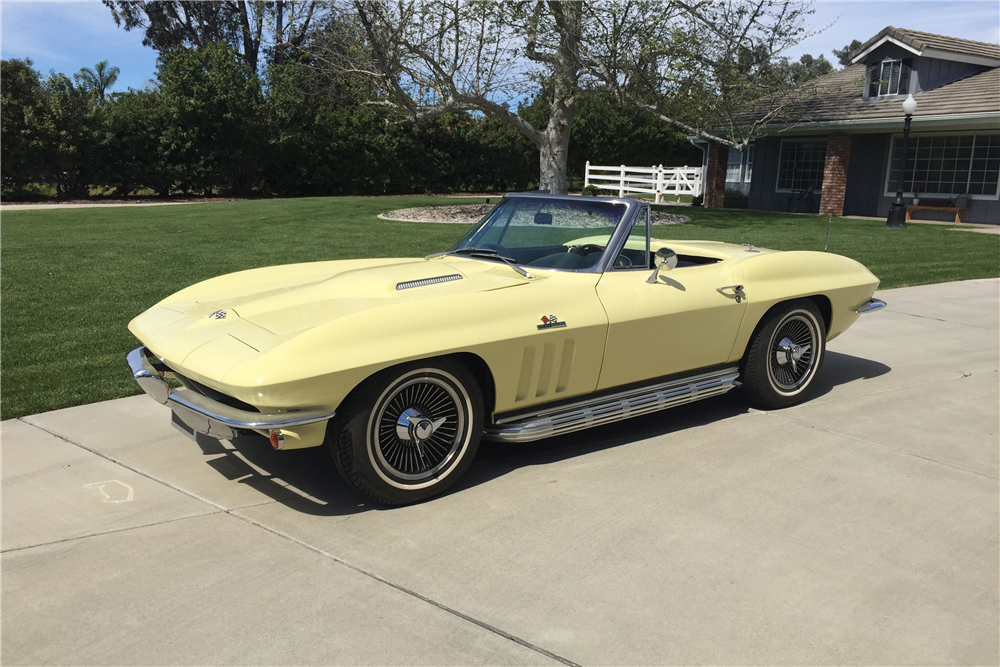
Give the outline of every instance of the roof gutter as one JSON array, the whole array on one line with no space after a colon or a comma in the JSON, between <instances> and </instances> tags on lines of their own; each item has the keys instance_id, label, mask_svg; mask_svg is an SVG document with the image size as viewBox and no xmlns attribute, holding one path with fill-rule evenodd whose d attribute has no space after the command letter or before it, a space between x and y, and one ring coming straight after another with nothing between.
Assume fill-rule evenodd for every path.
<instances>
[{"instance_id":1,"label":"roof gutter","mask_svg":"<svg viewBox=\"0 0 1000 667\"><path fill-rule=\"evenodd\" d=\"M805 134L814 133L819 130L836 129L877 132L893 131L901 127L902 116L873 119L854 119L822 121L803 123L779 123L767 125L767 136L779 132L786 134ZM913 116L912 121L913 129L933 129L937 127L953 128L959 124L965 129L977 129L981 127L994 129L1000 121L1000 110L994 111L957 114L942 114L919 116Z\"/></svg>"}]
</instances>

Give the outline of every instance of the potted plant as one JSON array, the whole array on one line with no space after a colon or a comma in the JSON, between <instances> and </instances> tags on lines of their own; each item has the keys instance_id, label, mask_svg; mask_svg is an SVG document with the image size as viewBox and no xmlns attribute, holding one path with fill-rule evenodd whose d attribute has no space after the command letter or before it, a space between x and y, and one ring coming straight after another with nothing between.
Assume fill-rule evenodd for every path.
<instances>
[{"instance_id":1,"label":"potted plant","mask_svg":"<svg viewBox=\"0 0 1000 667\"><path fill-rule=\"evenodd\" d=\"M920 201L920 194L919 192L920 184L914 184L913 189L913 205L919 205Z\"/></svg>"}]
</instances>

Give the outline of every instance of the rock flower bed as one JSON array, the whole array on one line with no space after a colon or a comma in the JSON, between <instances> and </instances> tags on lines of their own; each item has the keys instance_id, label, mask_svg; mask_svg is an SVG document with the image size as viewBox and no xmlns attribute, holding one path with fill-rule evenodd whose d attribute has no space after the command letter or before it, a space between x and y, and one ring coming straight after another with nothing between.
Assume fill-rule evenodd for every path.
<instances>
[{"instance_id":1,"label":"rock flower bed","mask_svg":"<svg viewBox=\"0 0 1000 667\"><path fill-rule=\"evenodd\" d=\"M395 210L379 215L380 218L399 221L468 224L476 222L489 212L495 204L487 204L472 204L420 207ZM690 222L690 218L683 215L656 211L652 211L652 225L666 225Z\"/></svg>"}]
</instances>

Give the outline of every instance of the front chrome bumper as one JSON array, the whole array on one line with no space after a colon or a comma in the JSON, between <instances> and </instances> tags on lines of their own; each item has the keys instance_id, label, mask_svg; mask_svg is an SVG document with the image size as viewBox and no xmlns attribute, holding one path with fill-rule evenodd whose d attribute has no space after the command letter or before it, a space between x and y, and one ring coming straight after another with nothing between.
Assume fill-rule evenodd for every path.
<instances>
[{"instance_id":1,"label":"front chrome bumper","mask_svg":"<svg viewBox=\"0 0 1000 667\"><path fill-rule=\"evenodd\" d=\"M872 312L882 309L887 305L883 300L872 298L854 310L856 313L861 314Z\"/></svg>"},{"instance_id":2,"label":"front chrome bumper","mask_svg":"<svg viewBox=\"0 0 1000 667\"><path fill-rule=\"evenodd\" d=\"M254 431L266 431L295 427L330 420L336 413L323 410L301 411L269 414L238 409L215 400L186 387L175 388L168 384L161 373L149 360L150 352L146 347L139 347L128 353L127 360L136 381L145 393L161 404L167 405L180 420L196 431L220 439L231 439L237 436L241 430Z\"/></svg>"}]
</instances>

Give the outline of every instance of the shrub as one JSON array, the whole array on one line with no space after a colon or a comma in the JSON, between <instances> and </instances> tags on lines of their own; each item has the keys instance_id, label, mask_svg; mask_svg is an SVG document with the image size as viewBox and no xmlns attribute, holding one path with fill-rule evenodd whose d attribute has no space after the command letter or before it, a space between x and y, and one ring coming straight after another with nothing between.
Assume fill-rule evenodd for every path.
<instances>
[{"instance_id":1,"label":"shrub","mask_svg":"<svg viewBox=\"0 0 1000 667\"><path fill-rule=\"evenodd\" d=\"M725 208L748 209L748 196L739 190L727 189L724 193L724 201L723 205Z\"/></svg>"}]
</instances>

